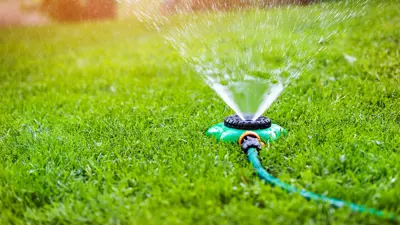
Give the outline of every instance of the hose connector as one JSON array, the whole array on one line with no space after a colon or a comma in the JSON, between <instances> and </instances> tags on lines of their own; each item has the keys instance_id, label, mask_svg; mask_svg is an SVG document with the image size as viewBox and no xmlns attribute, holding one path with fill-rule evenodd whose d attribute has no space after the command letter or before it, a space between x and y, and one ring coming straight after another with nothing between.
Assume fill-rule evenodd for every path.
<instances>
[{"instance_id":1,"label":"hose connector","mask_svg":"<svg viewBox=\"0 0 400 225\"><path fill-rule=\"evenodd\" d=\"M253 148L257 149L259 152L262 148L263 144L258 134L254 132L250 131L245 131L241 136L239 140L239 145L241 145L242 150L247 156L248 150L248 149Z\"/></svg>"}]
</instances>

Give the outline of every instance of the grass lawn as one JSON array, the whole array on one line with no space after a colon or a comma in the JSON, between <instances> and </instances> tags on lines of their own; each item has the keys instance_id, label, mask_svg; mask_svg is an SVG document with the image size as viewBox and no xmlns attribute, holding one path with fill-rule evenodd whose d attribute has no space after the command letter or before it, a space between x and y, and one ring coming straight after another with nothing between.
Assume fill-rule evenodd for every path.
<instances>
[{"instance_id":1,"label":"grass lawn","mask_svg":"<svg viewBox=\"0 0 400 225\"><path fill-rule=\"evenodd\" d=\"M265 184L258 179L238 146L220 143L205 136L206 129L233 113L165 41L160 34L133 20L113 22L54 25L37 28L13 28L0 30L0 224L264 224L392 224L370 215L352 213L348 208L336 209L321 203L310 202L297 195L291 194ZM315 66L287 88L266 114L276 123L288 129L288 134L261 154L264 165L270 173L295 186L367 206L400 213L400 2L394 0L380 5L372 2L366 9L366 20L360 21L345 34L329 43L329 50L317 57ZM350 64L345 55L355 56L358 60ZM309 6L306 11L316 6Z\"/></svg>"}]
</instances>

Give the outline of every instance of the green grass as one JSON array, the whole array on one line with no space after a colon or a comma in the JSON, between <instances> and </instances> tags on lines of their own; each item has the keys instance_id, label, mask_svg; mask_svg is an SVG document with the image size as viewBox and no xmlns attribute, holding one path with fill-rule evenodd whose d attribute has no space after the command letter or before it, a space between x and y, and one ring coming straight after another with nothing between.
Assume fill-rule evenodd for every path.
<instances>
[{"instance_id":1,"label":"green grass","mask_svg":"<svg viewBox=\"0 0 400 225\"><path fill-rule=\"evenodd\" d=\"M353 213L347 209L334 209L325 204L311 202L264 184L256 177L238 146L219 143L205 136L205 129L233 113L201 79L183 61L159 34L134 21L120 21L74 25L54 25L38 28L13 28L0 30L0 224L243 224L390 224L391 222L367 215ZM360 21L340 38L332 40L327 51L317 56L315 65L288 88L266 113L274 122L288 129L288 137L281 139L262 154L263 163L269 172L296 187L400 214L400 18L398 1L391 1L386 5L371 4L367 9L366 21ZM344 58L344 54L355 56L358 60L352 65Z\"/></svg>"}]
</instances>

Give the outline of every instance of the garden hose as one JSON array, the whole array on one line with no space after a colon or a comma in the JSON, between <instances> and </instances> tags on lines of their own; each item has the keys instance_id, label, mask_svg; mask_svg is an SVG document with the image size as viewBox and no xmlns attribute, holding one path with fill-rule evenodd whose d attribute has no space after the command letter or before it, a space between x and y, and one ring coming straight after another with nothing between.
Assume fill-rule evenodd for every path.
<instances>
[{"instance_id":1,"label":"garden hose","mask_svg":"<svg viewBox=\"0 0 400 225\"><path fill-rule=\"evenodd\" d=\"M281 188L289 193L297 193L308 200L310 200L329 203L331 206L339 208L344 207L348 207L355 212L366 213L380 217L400 222L400 216L398 217L393 213L386 213L380 210L372 208L368 208L364 206L349 202L338 199L328 197L305 190L300 190L293 186L284 182L273 176L264 169L259 159L258 155L258 151L261 151L262 143L257 133L248 131L243 133L239 140L242 150L247 156L249 161L255 170L258 176L265 182L270 184Z\"/></svg>"}]
</instances>

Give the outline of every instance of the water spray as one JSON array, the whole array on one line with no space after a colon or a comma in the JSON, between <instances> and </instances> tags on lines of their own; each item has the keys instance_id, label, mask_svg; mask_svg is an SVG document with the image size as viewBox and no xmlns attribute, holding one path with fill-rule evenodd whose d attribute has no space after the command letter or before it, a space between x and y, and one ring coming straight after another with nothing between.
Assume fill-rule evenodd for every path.
<instances>
[{"instance_id":1,"label":"water spray","mask_svg":"<svg viewBox=\"0 0 400 225\"><path fill-rule=\"evenodd\" d=\"M175 11L179 15L184 15L184 24L176 24L159 10L159 0L134 0L135 13L141 21L148 21L147 25L158 31L165 27L166 39L182 58L218 95L237 115L229 116L221 123L216 124L208 129L206 134L219 141L230 143L239 143L244 153L260 178L273 186L277 186L290 193L296 193L307 199L327 203L335 207L347 207L356 212L364 212L382 217L400 221L400 217L377 210L341 200L328 197L297 188L281 181L267 172L259 161L258 154L266 144L274 142L287 134L286 130L262 115L278 97L283 90L304 71L313 67L313 63L319 53L328 48L331 41L351 28L348 22L367 19L362 19L368 12L365 8L370 1L337 1L330 3L323 1L310 8L298 7L284 7L278 6L269 8L257 7L247 10L240 6L236 7L241 10L233 10L219 13L214 6L205 16L198 16L191 4L183 4L181 8L173 4L164 9ZM190 3L194 1L170 1L173 2ZM191 18L185 15L196 15Z\"/></svg>"},{"instance_id":2,"label":"water spray","mask_svg":"<svg viewBox=\"0 0 400 225\"><path fill-rule=\"evenodd\" d=\"M255 120L251 120L250 117L243 121L238 115L233 115L226 118L223 123L219 123L209 128L206 133L207 135L215 138L219 141L230 143L238 143L240 146L243 153L246 154L248 161L250 162L260 179L274 187L276 186L289 193L293 193L298 194L308 200L327 203L336 208L349 207L353 212L366 213L391 220L400 222L400 216L397 216L393 213L386 213L380 210L375 209L338 199L325 196L305 190L299 189L294 186L284 182L273 176L263 167L258 156L260 151L262 150L266 143L275 142L278 138L287 134L287 131L279 125L273 124L269 118L262 116Z\"/></svg>"}]
</instances>

